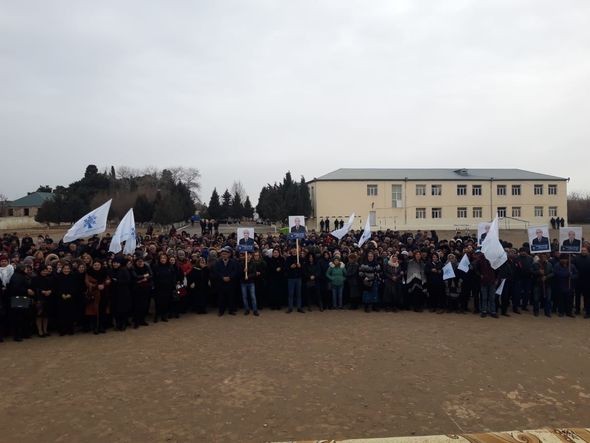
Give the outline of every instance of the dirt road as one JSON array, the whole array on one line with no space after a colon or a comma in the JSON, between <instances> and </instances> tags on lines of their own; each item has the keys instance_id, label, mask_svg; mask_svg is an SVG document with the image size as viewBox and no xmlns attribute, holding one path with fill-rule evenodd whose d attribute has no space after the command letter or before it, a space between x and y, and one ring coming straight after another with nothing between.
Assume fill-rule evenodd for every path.
<instances>
[{"instance_id":1,"label":"dirt road","mask_svg":"<svg viewBox=\"0 0 590 443\"><path fill-rule=\"evenodd\" d=\"M590 422L590 320L524 316L496 319L457 314L369 313L354 311L332 311L301 314L263 311L261 317L196 315L127 332L33 339L20 343L0 343L0 440L10 442L60 441L111 442L257 441L322 438L350 438L534 428L546 426L588 426Z\"/></svg>"}]
</instances>

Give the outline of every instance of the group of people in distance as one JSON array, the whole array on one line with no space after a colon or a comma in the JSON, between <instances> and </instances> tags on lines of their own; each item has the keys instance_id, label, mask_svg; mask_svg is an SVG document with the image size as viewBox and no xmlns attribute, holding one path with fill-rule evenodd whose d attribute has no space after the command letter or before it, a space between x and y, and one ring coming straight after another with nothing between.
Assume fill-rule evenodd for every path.
<instances>
[{"instance_id":1,"label":"group of people in distance","mask_svg":"<svg viewBox=\"0 0 590 443\"><path fill-rule=\"evenodd\" d=\"M3 235L0 253L0 336L12 335L17 342L34 335L45 337L54 332L64 335L81 331L100 334L112 329L122 331L129 327L140 328L148 325L147 319L164 322L190 312L204 314L214 307L219 315L235 315L241 306L244 314L260 315L262 309L279 310L286 307L286 313L345 308L387 312L428 310L439 313L476 313L483 317L516 314L532 309L534 315L573 317L581 312L590 319L590 261L587 242L583 244L580 254L561 254L558 247L548 254L530 254L528 243L518 248L503 242L509 259L495 271L477 246L477 238L459 233L449 239L439 239L435 231L400 232L388 231L373 232L370 240L358 248L359 231L352 231L339 241L328 233L309 232L295 244L291 235L275 234L255 235L244 240L254 246L251 253L239 253L236 233L228 236L208 231L201 235L172 231L167 235L155 235L140 235L136 252L130 255L115 255L108 253L110 236L63 244L45 236L19 238L16 234ZM455 277L443 279L443 266L451 264ZM469 268L463 272L458 265L465 255Z\"/></svg>"}]
</instances>

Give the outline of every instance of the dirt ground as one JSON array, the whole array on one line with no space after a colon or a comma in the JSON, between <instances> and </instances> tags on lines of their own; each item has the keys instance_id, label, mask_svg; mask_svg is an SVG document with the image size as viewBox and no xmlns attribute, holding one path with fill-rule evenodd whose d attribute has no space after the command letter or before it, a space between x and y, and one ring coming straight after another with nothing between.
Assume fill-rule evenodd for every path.
<instances>
[{"instance_id":1,"label":"dirt ground","mask_svg":"<svg viewBox=\"0 0 590 443\"><path fill-rule=\"evenodd\" d=\"M291 439L376 437L537 428L547 426L590 426L590 320L523 316L486 320L472 314L365 313L358 311L333 311L289 314L263 311L260 317L193 315L139 329L97 336L82 334L71 337L34 338L18 344L10 341L0 344L0 440L8 442L71 441L98 442L184 442L188 441L241 442L282 441Z\"/></svg>"}]
</instances>

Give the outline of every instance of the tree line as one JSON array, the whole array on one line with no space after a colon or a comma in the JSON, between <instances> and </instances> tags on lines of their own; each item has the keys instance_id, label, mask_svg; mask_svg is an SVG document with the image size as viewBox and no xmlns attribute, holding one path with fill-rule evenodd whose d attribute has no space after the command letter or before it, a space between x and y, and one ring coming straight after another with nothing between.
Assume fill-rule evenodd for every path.
<instances>
[{"instance_id":1,"label":"tree line","mask_svg":"<svg viewBox=\"0 0 590 443\"><path fill-rule=\"evenodd\" d=\"M160 170L136 171L129 168L122 168L124 173L118 175L113 166L109 171L99 172L95 165L88 165L81 179L66 186L58 186L54 189L47 186L40 186L37 192L53 192L53 198L43 203L35 217L36 221L44 223L72 223L112 197L110 219L121 219L132 206L136 222L153 222L161 224L168 224L187 219L194 214L196 208L194 198L199 188L199 173L197 169L180 167Z\"/></svg>"}]
</instances>

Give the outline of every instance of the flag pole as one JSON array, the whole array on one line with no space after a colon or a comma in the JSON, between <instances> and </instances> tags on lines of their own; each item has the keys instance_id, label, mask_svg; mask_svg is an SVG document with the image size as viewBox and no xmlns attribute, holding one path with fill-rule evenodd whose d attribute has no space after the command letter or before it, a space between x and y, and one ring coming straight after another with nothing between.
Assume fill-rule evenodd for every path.
<instances>
[{"instance_id":1,"label":"flag pole","mask_svg":"<svg viewBox=\"0 0 590 443\"><path fill-rule=\"evenodd\" d=\"M300 239L296 238L296 262L298 266L300 265L299 254L299 240Z\"/></svg>"},{"instance_id":2,"label":"flag pole","mask_svg":"<svg viewBox=\"0 0 590 443\"><path fill-rule=\"evenodd\" d=\"M245 254L245 271L244 269L245 274L245 278L247 281L248 277L248 252L246 249Z\"/></svg>"}]
</instances>

